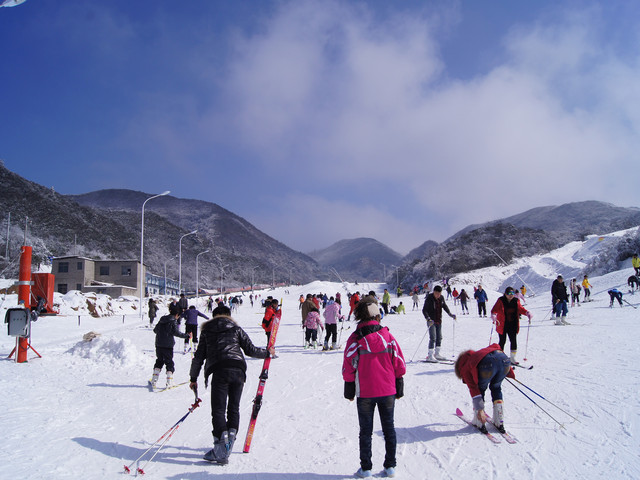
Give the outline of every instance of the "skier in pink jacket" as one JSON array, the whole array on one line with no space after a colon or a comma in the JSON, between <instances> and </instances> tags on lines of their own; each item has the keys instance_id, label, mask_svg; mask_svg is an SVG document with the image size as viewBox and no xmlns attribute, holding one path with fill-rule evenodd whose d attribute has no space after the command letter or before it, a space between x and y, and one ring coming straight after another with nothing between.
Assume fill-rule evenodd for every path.
<instances>
[{"instance_id":1,"label":"skier in pink jacket","mask_svg":"<svg viewBox=\"0 0 640 480\"><path fill-rule=\"evenodd\" d=\"M345 384L344 397L352 401L357 395L357 405L360 430L359 441L361 466L356 475L363 478L372 476L372 441L374 410L378 407L385 443L385 457L383 465L387 477L395 476L396 458L396 434L394 424L394 412L395 400L403 396L403 376L406 371L405 361L400 347L388 328L380 325L381 316L377 302L374 297L366 296L356 305L355 318L359 322L354 333L348 339L344 353L342 373Z\"/></svg>"}]
</instances>

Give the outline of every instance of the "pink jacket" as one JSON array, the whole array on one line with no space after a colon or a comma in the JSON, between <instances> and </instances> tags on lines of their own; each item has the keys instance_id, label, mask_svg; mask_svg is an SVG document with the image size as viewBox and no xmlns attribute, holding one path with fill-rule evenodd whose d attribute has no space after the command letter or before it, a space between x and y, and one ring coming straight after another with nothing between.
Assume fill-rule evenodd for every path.
<instances>
[{"instance_id":1,"label":"pink jacket","mask_svg":"<svg viewBox=\"0 0 640 480\"><path fill-rule=\"evenodd\" d=\"M316 329L319 327L323 329L324 327L321 320L319 312L315 311L312 311L308 313L304 323L304 327L310 329Z\"/></svg>"},{"instance_id":2,"label":"pink jacket","mask_svg":"<svg viewBox=\"0 0 640 480\"><path fill-rule=\"evenodd\" d=\"M354 333L348 339L344 353L342 373L344 382L356 382L356 396L363 398L372 398L392 395L396 395L396 378L401 378L406 372L405 361L401 349L387 327L382 327L362 337L362 328L371 327L375 330L379 323L373 320L366 322L361 322Z\"/></svg>"},{"instance_id":3,"label":"pink jacket","mask_svg":"<svg viewBox=\"0 0 640 480\"><path fill-rule=\"evenodd\" d=\"M328 304L325 309L323 315L325 319L325 324L337 324L337 319L343 316L340 313L341 308L340 304L333 302L335 303Z\"/></svg>"}]
</instances>

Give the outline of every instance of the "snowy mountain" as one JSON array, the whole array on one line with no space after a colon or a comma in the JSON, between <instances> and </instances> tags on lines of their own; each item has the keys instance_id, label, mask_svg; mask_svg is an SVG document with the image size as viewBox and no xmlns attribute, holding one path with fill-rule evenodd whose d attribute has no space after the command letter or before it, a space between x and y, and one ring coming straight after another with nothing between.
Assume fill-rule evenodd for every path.
<instances>
[{"instance_id":1,"label":"snowy mountain","mask_svg":"<svg viewBox=\"0 0 640 480\"><path fill-rule=\"evenodd\" d=\"M187 289L195 289L195 258L198 253L209 250L199 261L200 286L214 288L220 284L220 267L224 266L225 285L250 285L253 277L256 283L304 282L322 277L322 272L313 259L288 247L260 231L240 217L217 205L206 202L162 196L145 206L145 263L149 272L163 276L166 264L169 278L177 279L179 240L183 235L197 229L198 235L184 238L182 244L182 277ZM50 256L78 255L100 259L138 259L140 252L140 226L141 206L150 195L144 193L125 190L107 190L79 196L62 195L23 178L0 165L0 209L10 215L9 254L2 266L5 275L16 276L19 250L24 240L33 247L34 263L45 263ZM0 230L6 241L6 226Z\"/></svg>"},{"instance_id":2,"label":"snowy mountain","mask_svg":"<svg viewBox=\"0 0 640 480\"><path fill-rule=\"evenodd\" d=\"M391 302L407 305L407 315L387 315L383 320L403 350L407 366L404 397L395 403L395 427L397 435L397 478L438 480L466 478L576 480L603 478L634 480L640 477L640 407L637 350L639 293L630 294L625 281L632 272L628 260L604 274L590 276L593 301L569 308L569 326L554 326L551 317L549 288L558 271L568 279L613 249L632 232L623 231L572 242L550 252L521 259L509 265L470 271L455 278L456 287L470 290L480 281L488 292L490 309L508 284L517 284L524 278L530 290L524 306L534 314L531 325L522 320L517 358L534 369L515 368L518 382L503 382L506 427L519 443L495 445L454 416L456 407L471 416L471 399L467 387L456 378L450 365L421 363L427 351L424 317L407 295ZM54 296L62 315L42 318L32 325L32 345L43 357L29 350L29 363L0 362L0 380L3 434L0 440L0 460L9 477L54 480L72 478L113 478L123 475L124 465L137 466L135 460L189 411L195 396L184 386L153 394L146 387L155 360L153 332L138 318L137 299L71 294ZM241 453L262 361L248 358L247 380L240 406L240 437L226 467L212 465L201 458L211 445L210 393L199 378L201 405L190 414L149 464L140 463L149 478L203 480L213 477L259 480L341 480L352 477L358 466L358 423L355 404L343 398L342 351L325 352L302 348L298 295L320 291L346 293L346 289L383 292L384 284L343 284L317 281L303 286L264 292L283 299L283 317L276 344L278 358L272 361L250 453ZM447 300L458 321L443 316L443 353L452 358L467 348L478 349L498 339L490 319L479 318L472 303L470 315L461 315L460 307ZM262 309L246 300L233 316L258 346L266 340L260 324ZM373 438L374 475L381 471L385 448L379 421L375 419ZM187 381L191 357L182 354L182 340L178 340L174 354L177 382ZM624 306L609 307L608 290L615 286L624 292ZM14 338L0 335L0 354L7 357L15 345ZM351 321L339 326L342 345L355 328ZM18 303L14 294L1 298L0 313ZM90 331L102 334L90 342L82 339ZM161 314L166 313L166 299L160 298Z\"/></svg>"},{"instance_id":3,"label":"snowy mountain","mask_svg":"<svg viewBox=\"0 0 640 480\"><path fill-rule=\"evenodd\" d=\"M401 261L402 256L377 240L370 238L344 239L324 249L309 253L310 257L314 258L321 266L328 270L335 269L342 279L353 281L381 281L384 274L384 266L390 268Z\"/></svg>"},{"instance_id":4,"label":"snowy mountain","mask_svg":"<svg viewBox=\"0 0 640 480\"><path fill-rule=\"evenodd\" d=\"M212 285L216 285L216 277L220 274L218 267L226 265L225 272L232 284L247 285L251 283L252 271L258 283L288 283L290 279L296 283L322 277L322 273L313 259L290 248L262 232L241 217L216 204L199 200L178 198L168 195L154 199L145 206L145 216L149 211L176 226L181 235L196 230L198 235L191 239L185 238L183 248L186 244L197 245L187 256L190 260L188 267L194 272L195 254L209 248L210 253L202 258L203 274L210 273L209 277L202 277ZM120 189L108 189L69 197L80 204L105 212L125 212L139 217L142 203L151 195L142 192ZM174 235L176 239L158 247L165 251L150 254L148 262L145 255L145 262L159 269L177 246L179 237Z\"/></svg>"},{"instance_id":5,"label":"snowy mountain","mask_svg":"<svg viewBox=\"0 0 640 480\"><path fill-rule=\"evenodd\" d=\"M554 207L543 207L531 210L515 216L465 228L442 243L429 249L423 257L406 257L400 269L400 283L406 289L430 280L453 276L459 273L480 268L499 265L520 258L548 252L568 242L584 240L587 235L593 232L609 232L629 228L640 225L640 208L622 208L601 202L577 202ZM628 239L628 245L620 245L620 260L630 257L636 247L637 239ZM386 280L395 285L395 279L388 275Z\"/></svg>"}]
</instances>

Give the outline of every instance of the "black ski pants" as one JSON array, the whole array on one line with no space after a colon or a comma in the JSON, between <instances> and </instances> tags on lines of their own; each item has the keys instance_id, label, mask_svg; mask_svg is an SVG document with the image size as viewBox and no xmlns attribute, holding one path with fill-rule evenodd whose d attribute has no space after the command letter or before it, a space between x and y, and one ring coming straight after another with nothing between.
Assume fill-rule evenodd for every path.
<instances>
[{"instance_id":1,"label":"black ski pants","mask_svg":"<svg viewBox=\"0 0 640 480\"><path fill-rule=\"evenodd\" d=\"M505 324L503 333L499 335L499 345L502 351L504 351L504 345L505 347L507 337L509 338L510 346L511 351L517 351L517 333L519 329L519 321L507 321Z\"/></svg>"},{"instance_id":2,"label":"black ski pants","mask_svg":"<svg viewBox=\"0 0 640 480\"><path fill-rule=\"evenodd\" d=\"M332 343L336 343L337 341L337 324L328 324L328 322L325 326L326 330L325 343L328 343L330 337L332 337Z\"/></svg>"},{"instance_id":3,"label":"black ski pants","mask_svg":"<svg viewBox=\"0 0 640 480\"><path fill-rule=\"evenodd\" d=\"M173 359L173 347L168 348L164 347L156 347L156 361L153 368L162 369L162 367L166 365L166 372L175 372L175 367Z\"/></svg>"},{"instance_id":4,"label":"black ski pants","mask_svg":"<svg viewBox=\"0 0 640 480\"><path fill-rule=\"evenodd\" d=\"M239 410L239 406L246 377L245 372L238 368L222 368L213 372L211 383L211 409L213 432L213 436L219 439L224 431L228 431L232 429L238 430L240 417Z\"/></svg>"}]
</instances>

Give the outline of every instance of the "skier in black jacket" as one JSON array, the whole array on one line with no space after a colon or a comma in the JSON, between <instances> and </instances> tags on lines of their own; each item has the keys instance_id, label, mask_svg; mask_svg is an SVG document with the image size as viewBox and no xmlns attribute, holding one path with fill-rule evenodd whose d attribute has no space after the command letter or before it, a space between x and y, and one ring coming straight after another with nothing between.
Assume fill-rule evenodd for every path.
<instances>
[{"instance_id":1,"label":"skier in black jacket","mask_svg":"<svg viewBox=\"0 0 640 480\"><path fill-rule=\"evenodd\" d=\"M562 275L558 275L557 279L552 284L551 291L553 308L556 315L555 325L566 325L570 324L566 320L566 316L568 313L568 301L569 299L566 286L563 279Z\"/></svg>"},{"instance_id":2,"label":"skier in black jacket","mask_svg":"<svg viewBox=\"0 0 640 480\"><path fill-rule=\"evenodd\" d=\"M177 311L172 314L166 315L160 318L153 331L156 333L155 345L156 349L156 359L151 384L154 389L155 387L162 367L166 365L167 377L167 387L171 386L175 369L173 358L173 350L175 343L174 337L178 337L186 339L190 338L191 334L180 333L176 322L180 315Z\"/></svg>"},{"instance_id":3,"label":"skier in black jacket","mask_svg":"<svg viewBox=\"0 0 640 480\"><path fill-rule=\"evenodd\" d=\"M269 350L255 346L247 334L231 317L231 313L228 307L220 306L212 311L212 319L202 324L200 340L191 365L190 374L190 388L197 389L197 380L203 364L205 364L205 387L208 382L208 376L212 375L211 399L214 448L205 454L204 459L221 464L226 464L234 442L239 425L239 405L246 377L246 363L243 353L256 358L266 358L274 353L273 347Z\"/></svg>"}]
</instances>

